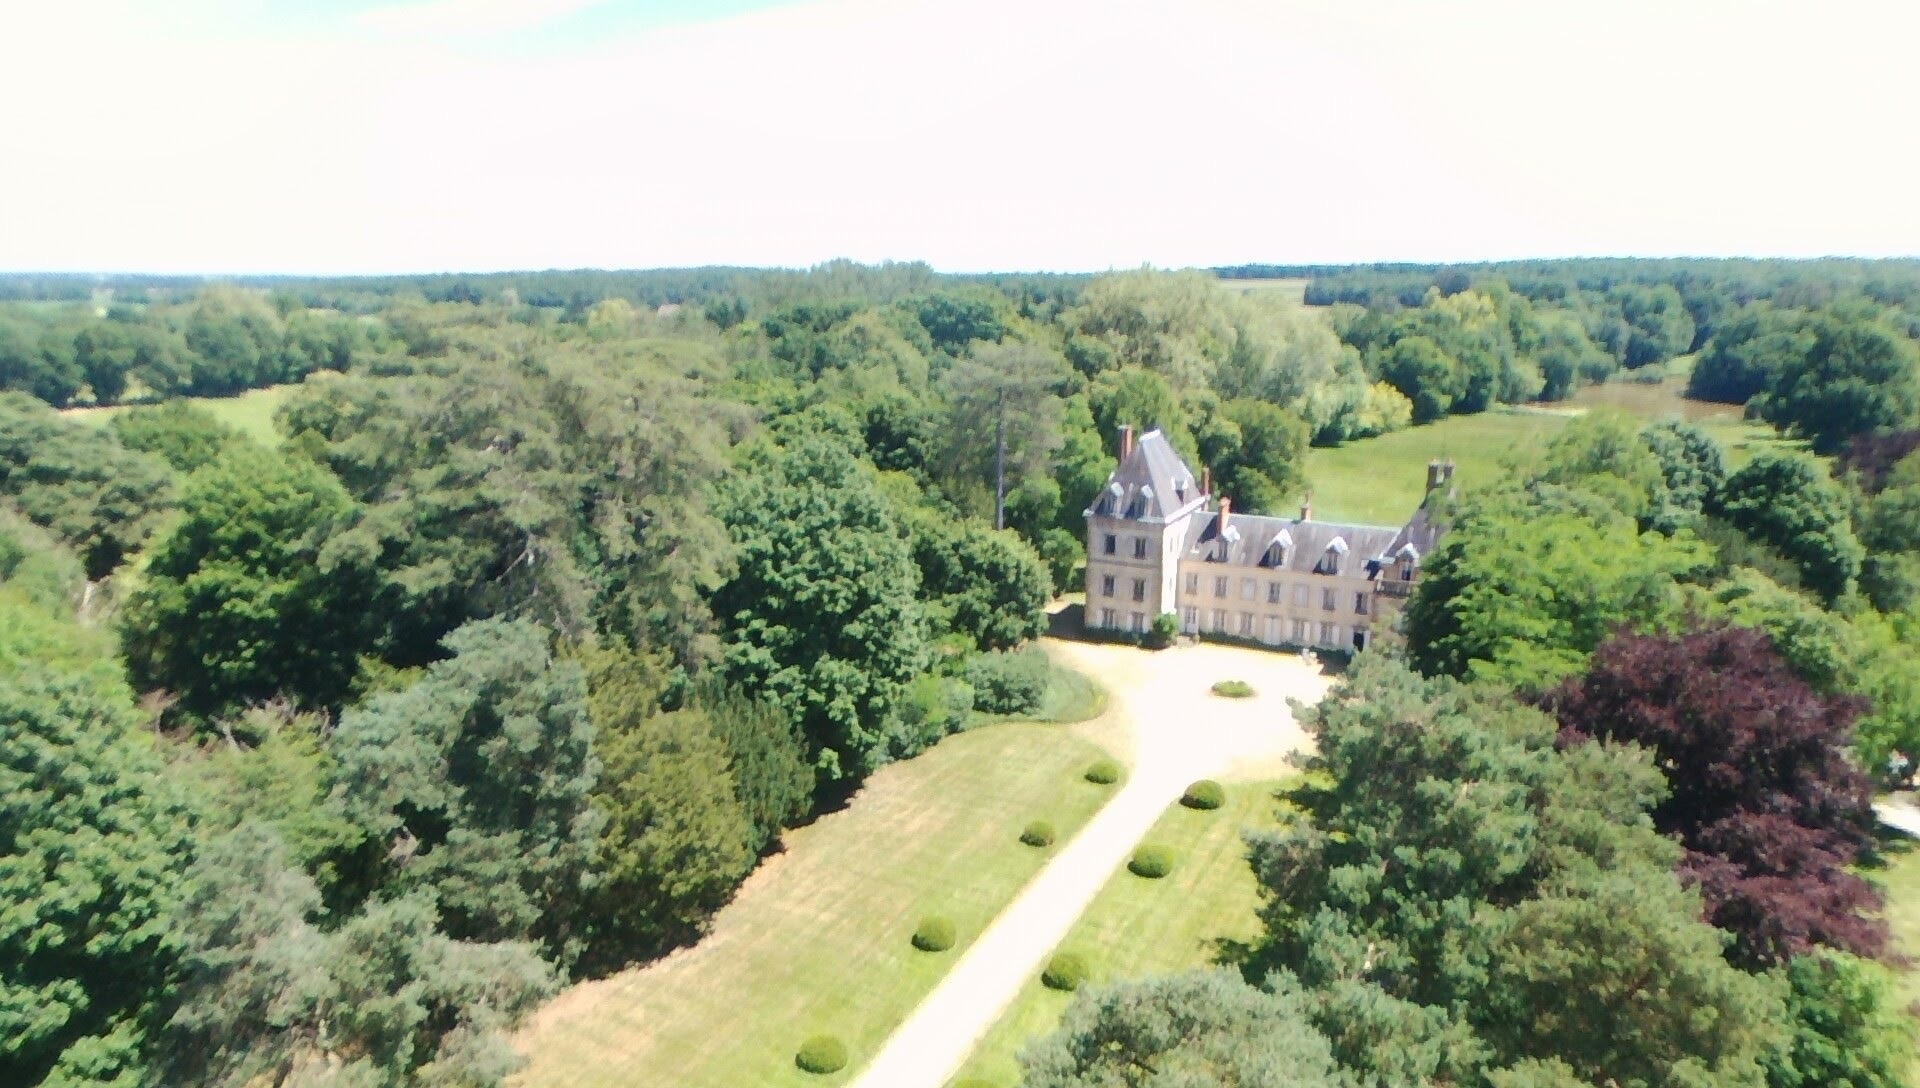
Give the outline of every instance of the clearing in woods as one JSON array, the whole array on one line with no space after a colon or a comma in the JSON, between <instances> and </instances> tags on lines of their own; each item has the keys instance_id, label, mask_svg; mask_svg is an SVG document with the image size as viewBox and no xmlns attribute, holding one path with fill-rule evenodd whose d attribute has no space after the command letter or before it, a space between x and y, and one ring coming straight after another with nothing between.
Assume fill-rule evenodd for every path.
<instances>
[{"instance_id":1,"label":"clearing in woods","mask_svg":"<svg viewBox=\"0 0 1920 1088\"><path fill-rule=\"evenodd\" d=\"M232 397L202 397L184 398L190 403L205 410L225 424L267 446L277 446L281 439L274 427L274 413L295 385L281 385L246 391ZM104 426L111 417L127 410L127 406L69 408L59 413L70 419L96 426Z\"/></svg>"},{"instance_id":2,"label":"clearing in woods","mask_svg":"<svg viewBox=\"0 0 1920 1088\"><path fill-rule=\"evenodd\" d=\"M1428 460L1452 458L1457 466L1455 479L1464 487L1482 486L1507 474L1507 462L1533 458L1570 419L1591 410L1618 411L1650 420L1687 419L1703 428L1724 446L1730 467L1740 467L1765 450L1805 449L1805 444L1780 437L1769 425L1743 420L1740 407L1684 399L1684 379L1672 378L1660 384L1614 382L1580 389L1570 402L1525 406L1502 406L1477 414L1457 416L1381 436L1308 451L1306 469L1316 518L1380 525L1402 525L1422 500Z\"/></svg>"}]
</instances>

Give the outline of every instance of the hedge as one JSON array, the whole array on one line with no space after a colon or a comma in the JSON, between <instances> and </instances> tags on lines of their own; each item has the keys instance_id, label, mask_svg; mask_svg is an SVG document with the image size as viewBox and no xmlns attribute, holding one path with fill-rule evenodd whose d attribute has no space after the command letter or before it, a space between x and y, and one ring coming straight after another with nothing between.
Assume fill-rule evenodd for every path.
<instances>
[{"instance_id":1,"label":"hedge","mask_svg":"<svg viewBox=\"0 0 1920 1088\"><path fill-rule=\"evenodd\" d=\"M966 666L966 681L972 688L974 709L983 713L998 714L1029 714L1039 709L1046 693L1050 672L1049 661L1041 651L1030 649L1021 651L984 653L972 659Z\"/></svg>"},{"instance_id":2,"label":"hedge","mask_svg":"<svg viewBox=\"0 0 1920 1088\"><path fill-rule=\"evenodd\" d=\"M1214 695L1230 698L1248 698L1254 695L1254 690L1246 681L1236 680L1227 680L1214 683L1211 689Z\"/></svg>"}]
</instances>

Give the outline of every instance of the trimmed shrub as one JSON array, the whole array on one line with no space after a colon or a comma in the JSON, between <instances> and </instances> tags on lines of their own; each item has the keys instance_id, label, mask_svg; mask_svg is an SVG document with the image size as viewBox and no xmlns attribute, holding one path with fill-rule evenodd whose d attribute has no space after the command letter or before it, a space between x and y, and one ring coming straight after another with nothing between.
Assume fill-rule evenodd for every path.
<instances>
[{"instance_id":1,"label":"trimmed shrub","mask_svg":"<svg viewBox=\"0 0 1920 1088\"><path fill-rule=\"evenodd\" d=\"M1140 877L1150 879L1159 879L1169 874L1174 866L1176 854L1170 847L1159 845L1143 845L1136 850L1128 864L1129 871Z\"/></svg>"},{"instance_id":2,"label":"trimmed shrub","mask_svg":"<svg viewBox=\"0 0 1920 1088\"><path fill-rule=\"evenodd\" d=\"M1044 847L1052 845L1055 840L1055 827L1047 821L1035 821L1028 824L1019 837L1021 842L1031 847Z\"/></svg>"},{"instance_id":3,"label":"trimmed shrub","mask_svg":"<svg viewBox=\"0 0 1920 1088\"><path fill-rule=\"evenodd\" d=\"M1089 973L1088 965L1084 957L1076 953L1067 952L1054 955L1048 963L1041 976L1043 984L1048 988L1065 992L1075 991L1087 980Z\"/></svg>"},{"instance_id":4,"label":"trimmed shrub","mask_svg":"<svg viewBox=\"0 0 1920 1088\"><path fill-rule=\"evenodd\" d=\"M1236 680L1224 680L1212 685L1211 689L1214 695L1229 698L1247 698L1255 695L1254 690L1246 681Z\"/></svg>"},{"instance_id":5,"label":"trimmed shrub","mask_svg":"<svg viewBox=\"0 0 1920 1088\"><path fill-rule=\"evenodd\" d=\"M1101 785L1110 785L1118 782L1121 776L1121 768L1116 762L1110 759L1101 759L1089 766L1084 773L1085 781Z\"/></svg>"},{"instance_id":6,"label":"trimmed shrub","mask_svg":"<svg viewBox=\"0 0 1920 1088\"><path fill-rule=\"evenodd\" d=\"M952 948L955 942L955 926L951 920L943 916L929 916L921 921L911 940L914 947L923 952L943 952Z\"/></svg>"},{"instance_id":7,"label":"trimmed shrub","mask_svg":"<svg viewBox=\"0 0 1920 1088\"><path fill-rule=\"evenodd\" d=\"M1180 625L1178 617L1172 613L1159 613L1153 620L1144 642L1148 648L1163 649L1172 646L1180 634Z\"/></svg>"},{"instance_id":8,"label":"trimmed shrub","mask_svg":"<svg viewBox=\"0 0 1920 1088\"><path fill-rule=\"evenodd\" d=\"M903 747L911 754L931 746L945 736L963 730L968 725L975 698L973 688L963 680L929 673L918 677L905 688L899 709L905 740Z\"/></svg>"},{"instance_id":9,"label":"trimmed shrub","mask_svg":"<svg viewBox=\"0 0 1920 1088\"><path fill-rule=\"evenodd\" d=\"M1225 799L1223 787L1218 782L1211 780L1199 780L1190 785L1180 799L1182 805L1191 809L1202 810L1213 810L1221 807Z\"/></svg>"},{"instance_id":10,"label":"trimmed shrub","mask_svg":"<svg viewBox=\"0 0 1920 1088\"><path fill-rule=\"evenodd\" d=\"M973 708L981 712L995 714L1029 714L1039 709L1048 685L1050 666L1045 654L1035 648L1021 651L984 653L972 659L966 667L966 681L973 688Z\"/></svg>"},{"instance_id":11,"label":"trimmed shrub","mask_svg":"<svg viewBox=\"0 0 1920 1088\"><path fill-rule=\"evenodd\" d=\"M796 1053L795 1064L805 1072L822 1075L838 1072L848 1064L848 1053L845 1044L836 1037L823 1035L807 1039Z\"/></svg>"}]
</instances>

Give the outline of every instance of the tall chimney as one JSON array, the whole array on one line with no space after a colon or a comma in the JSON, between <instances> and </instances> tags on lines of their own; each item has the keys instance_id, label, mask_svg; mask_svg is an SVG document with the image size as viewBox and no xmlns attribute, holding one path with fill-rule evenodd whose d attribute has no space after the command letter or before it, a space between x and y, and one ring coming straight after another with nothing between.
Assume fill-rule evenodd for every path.
<instances>
[{"instance_id":1,"label":"tall chimney","mask_svg":"<svg viewBox=\"0 0 1920 1088\"><path fill-rule=\"evenodd\" d=\"M1130 456L1133 446L1133 426L1124 424L1119 427L1119 459L1124 462Z\"/></svg>"},{"instance_id":2,"label":"tall chimney","mask_svg":"<svg viewBox=\"0 0 1920 1088\"><path fill-rule=\"evenodd\" d=\"M1223 496L1220 501L1218 529L1217 535L1224 535L1229 527L1231 514L1231 501L1230 497Z\"/></svg>"},{"instance_id":3,"label":"tall chimney","mask_svg":"<svg viewBox=\"0 0 1920 1088\"><path fill-rule=\"evenodd\" d=\"M1212 495L1211 480L1211 471L1209 466L1203 465L1201 489L1204 496L1210 499Z\"/></svg>"},{"instance_id":4,"label":"tall chimney","mask_svg":"<svg viewBox=\"0 0 1920 1088\"><path fill-rule=\"evenodd\" d=\"M1306 522L1311 520L1312 512L1311 499L1312 501L1312 494L1309 490L1306 494L1300 510L1300 521Z\"/></svg>"},{"instance_id":5,"label":"tall chimney","mask_svg":"<svg viewBox=\"0 0 1920 1088\"><path fill-rule=\"evenodd\" d=\"M1442 486L1445 481L1442 464L1439 460L1435 459L1430 461L1427 467L1427 475L1426 490L1430 492Z\"/></svg>"}]
</instances>

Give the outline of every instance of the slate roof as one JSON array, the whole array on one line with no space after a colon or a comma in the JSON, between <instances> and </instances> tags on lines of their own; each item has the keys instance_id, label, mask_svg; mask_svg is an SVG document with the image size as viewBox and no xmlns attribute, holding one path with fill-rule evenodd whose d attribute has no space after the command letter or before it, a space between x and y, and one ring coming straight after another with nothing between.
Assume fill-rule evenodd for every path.
<instances>
[{"instance_id":1,"label":"slate roof","mask_svg":"<svg viewBox=\"0 0 1920 1088\"><path fill-rule=\"evenodd\" d=\"M1086 514L1146 521L1166 521L1205 501L1194 475L1157 429L1140 436L1129 455L1108 478L1108 483Z\"/></svg>"},{"instance_id":2,"label":"slate roof","mask_svg":"<svg viewBox=\"0 0 1920 1088\"><path fill-rule=\"evenodd\" d=\"M1385 557L1396 560L1410 547L1416 561L1424 561L1434 550L1440 537L1445 533L1446 526L1431 519L1427 501L1423 501L1406 526L1402 528L1386 548Z\"/></svg>"},{"instance_id":3,"label":"slate roof","mask_svg":"<svg viewBox=\"0 0 1920 1088\"><path fill-rule=\"evenodd\" d=\"M1190 524L1184 554L1190 558L1203 558L1228 565L1311 573L1330 548L1344 547L1343 574L1367 573L1392 555L1392 547L1406 529L1234 513L1228 520L1223 559L1218 513L1208 512L1197 515ZM1284 545L1284 560L1276 563L1277 554L1271 547L1277 540Z\"/></svg>"}]
</instances>

